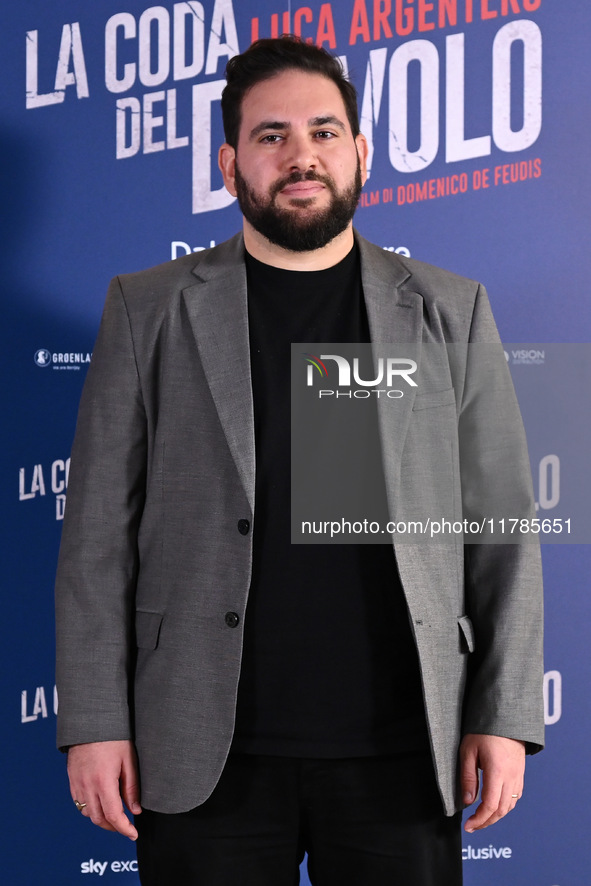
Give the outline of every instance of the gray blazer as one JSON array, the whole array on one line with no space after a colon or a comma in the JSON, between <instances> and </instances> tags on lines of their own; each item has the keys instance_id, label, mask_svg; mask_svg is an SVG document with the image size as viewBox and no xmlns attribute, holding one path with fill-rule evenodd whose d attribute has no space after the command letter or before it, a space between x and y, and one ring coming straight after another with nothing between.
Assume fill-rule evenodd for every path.
<instances>
[{"instance_id":1,"label":"gray blazer","mask_svg":"<svg viewBox=\"0 0 591 886\"><path fill-rule=\"evenodd\" d=\"M112 281L82 398L74 446L57 579L57 625L58 745L132 738L140 760L142 803L149 809L173 814L197 806L210 795L223 769L232 737L252 555L252 532L241 534L237 521L249 520L254 532L255 453L243 240L240 234L217 247ZM406 397L393 426L390 410L379 412L390 515L439 514L451 487L455 515L482 511L486 488L511 488L523 514L530 514L532 497L523 431L505 359L490 360L485 374L474 369L467 343L499 342L485 291L477 283L385 251L356 235L361 251L362 282L373 341L407 342L414 345L457 343L426 388ZM496 734L525 740L531 752L543 745L541 578L539 548L534 544L464 544L456 537L452 542L395 544L395 552L418 652L435 770L447 815L462 807L457 788L457 748L464 732Z\"/></svg>"}]
</instances>

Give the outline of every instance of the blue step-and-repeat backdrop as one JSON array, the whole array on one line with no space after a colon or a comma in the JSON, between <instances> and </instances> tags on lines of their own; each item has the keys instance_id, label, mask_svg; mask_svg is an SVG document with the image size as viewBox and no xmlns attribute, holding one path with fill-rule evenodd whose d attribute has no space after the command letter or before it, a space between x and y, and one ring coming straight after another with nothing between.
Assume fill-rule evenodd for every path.
<instances>
[{"instance_id":1,"label":"blue step-and-repeat backdrop","mask_svg":"<svg viewBox=\"0 0 591 886\"><path fill-rule=\"evenodd\" d=\"M3 664L1 680L3 793L1 880L9 886L75 886L91 881L137 884L133 846L123 838L97 830L74 810L67 786L64 757L55 751L53 580L67 490L70 449L78 402L110 277L195 251L224 240L241 225L237 203L224 191L215 156L222 137L219 101L226 61L256 38L294 31L341 56L359 92L362 127L371 145L371 171L356 218L358 230L381 246L482 280L487 286L525 415L540 518L585 516L589 501L589 360L553 345L591 340L589 217L589 122L591 14L587 3L574 0L309 0L306 6L272 0L208 0L151 5L145 0L103 0L99 2L23 0L5 6L1 36L5 84L1 96L0 176L2 180L3 396L2 474L3 486ZM529 761L525 794L514 813L493 828L465 838L464 865L467 886L582 886L589 882L588 816L591 776L587 753L591 724L589 632L591 559L587 543L544 545L547 623L545 694L548 750Z\"/></svg>"}]
</instances>

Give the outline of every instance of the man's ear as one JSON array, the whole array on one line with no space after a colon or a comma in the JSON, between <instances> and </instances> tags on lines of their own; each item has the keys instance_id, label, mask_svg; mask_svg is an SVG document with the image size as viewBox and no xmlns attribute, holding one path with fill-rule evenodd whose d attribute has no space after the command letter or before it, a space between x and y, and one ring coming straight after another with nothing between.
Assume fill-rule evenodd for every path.
<instances>
[{"instance_id":1,"label":"man's ear","mask_svg":"<svg viewBox=\"0 0 591 886\"><path fill-rule=\"evenodd\" d=\"M218 164L223 177L224 184L229 193L236 198L237 195L235 184L235 176L236 154L235 149L226 142L219 148L218 159Z\"/></svg>"},{"instance_id":2,"label":"man's ear","mask_svg":"<svg viewBox=\"0 0 591 886\"><path fill-rule=\"evenodd\" d=\"M363 185L367 180L368 176L367 171L368 145L366 137L361 132L356 136L355 141L360 164L361 178Z\"/></svg>"}]
</instances>

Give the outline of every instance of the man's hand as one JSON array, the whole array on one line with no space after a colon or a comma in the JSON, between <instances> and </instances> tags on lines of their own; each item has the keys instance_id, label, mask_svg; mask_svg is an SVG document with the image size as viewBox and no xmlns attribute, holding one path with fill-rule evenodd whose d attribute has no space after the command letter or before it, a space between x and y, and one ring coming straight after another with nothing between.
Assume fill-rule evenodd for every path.
<instances>
[{"instance_id":1,"label":"man's hand","mask_svg":"<svg viewBox=\"0 0 591 886\"><path fill-rule=\"evenodd\" d=\"M137 839L137 831L124 812L122 798L130 811L134 814L140 814L138 765L134 747L131 741L106 741L71 746L68 752L68 771L72 799L80 804L86 804L81 810L82 814L91 819L93 823L107 830L116 831L133 840Z\"/></svg>"},{"instance_id":2,"label":"man's hand","mask_svg":"<svg viewBox=\"0 0 591 886\"><path fill-rule=\"evenodd\" d=\"M525 746L523 742L498 736L477 734L466 734L460 748L461 787L464 802L469 805L477 799L479 778L478 769L482 770L483 780L481 802L476 811L466 822L464 828L469 833L493 824L513 809L522 794L525 764Z\"/></svg>"}]
</instances>

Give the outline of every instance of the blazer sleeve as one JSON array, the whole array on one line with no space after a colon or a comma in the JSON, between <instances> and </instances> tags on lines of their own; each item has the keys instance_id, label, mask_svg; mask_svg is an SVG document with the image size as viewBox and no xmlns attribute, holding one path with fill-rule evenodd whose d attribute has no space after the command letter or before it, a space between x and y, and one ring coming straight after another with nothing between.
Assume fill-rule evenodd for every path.
<instances>
[{"instance_id":1,"label":"blazer sleeve","mask_svg":"<svg viewBox=\"0 0 591 886\"><path fill-rule=\"evenodd\" d=\"M529 752L540 750L544 743L543 670L543 603L540 547L537 536L506 533L501 544L489 536L490 543L465 544L465 579L467 612L474 626L475 648L471 656L463 715L463 733L495 734L525 741ZM485 290L479 287L472 320L459 422L460 460L464 517L470 520L496 520L495 534L501 518L532 518L535 511L528 452L521 416L509 371Z\"/></svg>"},{"instance_id":2,"label":"blazer sleeve","mask_svg":"<svg viewBox=\"0 0 591 886\"><path fill-rule=\"evenodd\" d=\"M138 565L137 536L144 503L147 454L146 416L128 314L118 278L111 282L81 401L71 459L71 466L56 583L58 726L58 746L62 748L78 743L132 738L129 697L134 601Z\"/></svg>"}]
</instances>

